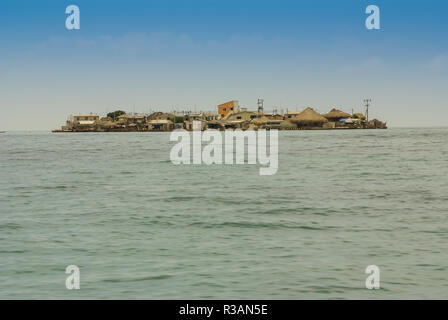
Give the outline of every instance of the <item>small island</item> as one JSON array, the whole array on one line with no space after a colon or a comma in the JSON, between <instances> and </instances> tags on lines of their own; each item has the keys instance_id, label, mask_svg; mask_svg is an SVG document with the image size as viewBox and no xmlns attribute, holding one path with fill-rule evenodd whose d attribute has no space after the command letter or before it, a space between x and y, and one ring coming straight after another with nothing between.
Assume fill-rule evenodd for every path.
<instances>
[{"instance_id":1,"label":"small island","mask_svg":"<svg viewBox=\"0 0 448 320\"><path fill-rule=\"evenodd\" d=\"M259 101L258 111L252 111L239 107L238 101L235 100L219 105L217 114L208 112L193 113L189 112L175 113L156 112L149 114L129 114L121 110L108 113L106 117L100 118L98 114L91 113L85 114L72 114L61 129L52 130L56 133L65 132L168 132L178 129L193 130L193 121L201 122L201 130L213 129L220 130L234 129L249 130L269 129L288 130L333 130L356 129L387 129L386 123L376 119L368 120L368 104L366 110L366 114L358 113L347 113L339 109L333 108L328 113L320 114L313 109L309 107L299 111L287 111L281 114L275 111L269 114L263 111L263 103Z\"/></svg>"}]
</instances>

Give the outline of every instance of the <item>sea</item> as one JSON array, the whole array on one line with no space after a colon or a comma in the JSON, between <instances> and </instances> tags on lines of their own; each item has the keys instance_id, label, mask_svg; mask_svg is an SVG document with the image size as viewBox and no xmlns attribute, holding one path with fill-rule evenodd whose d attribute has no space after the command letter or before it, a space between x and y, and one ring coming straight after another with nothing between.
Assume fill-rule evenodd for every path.
<instances>
[{"instance_id":1,"label":"sea","mask_svg":"<svg viewBox=\"0 0 448 320\"><path fill-rule=\"evenodd\" d=\"M170 159L170 133L89 133L7 132L0 135L0 299L448 299L448 128L393 128L384 130L278 131L278 172L273 175L259 175L260 165L246 164L173 164ZM67 289L67 280L73 274L66 268L73 265L79 267L79 289ZM376 280L380 289L368 289L369 266L377 266Z\"/></svg>"}]
</instances>

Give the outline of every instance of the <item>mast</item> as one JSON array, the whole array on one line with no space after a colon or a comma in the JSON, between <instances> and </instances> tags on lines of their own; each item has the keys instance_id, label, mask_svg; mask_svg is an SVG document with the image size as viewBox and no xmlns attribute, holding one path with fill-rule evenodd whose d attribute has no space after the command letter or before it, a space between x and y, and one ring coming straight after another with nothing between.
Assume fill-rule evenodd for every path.
<instances>
[{"instance_id":1,"label":"mast","mask_svg":"<svg viewBox=\"0 0 448 320\"><path fill-rule=\"evenodd\" d=\"M370 99L364 99L363 102L364 100L364 104L366 108L366 122L370 121L369 120L369 107L372 100Z\"/></svg>"},{"instance_id":2,"label":"mast","mask_svg":"<svg viewBox=\"0 0 448 320\"><path fill-rule=\"evenodd\" d=\"M261 113L263 113L263 108L264 110L263 104L264 100L262 99L258 99L258 117L260 118Z\"/></svg>"}]
</instances>

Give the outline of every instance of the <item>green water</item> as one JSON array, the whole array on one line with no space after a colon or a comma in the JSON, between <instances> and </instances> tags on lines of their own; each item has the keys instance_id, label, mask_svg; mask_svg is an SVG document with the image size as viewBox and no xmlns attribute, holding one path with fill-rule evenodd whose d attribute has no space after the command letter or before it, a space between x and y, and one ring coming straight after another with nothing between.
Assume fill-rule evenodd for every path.
<instances>
[{"instance_id":1,"label":"green water","mask_svg":"<svg viewBox=\"0 0 448 320\"><path fill-rule=\"evenodd\" d=\"M57 299L100 298L146 299L351 299L448 298L448 128L411 129L279 132L279 169L275 176L259 176L259 165L173 165L169 159L170 145L168 133L102 133L94 134L4 133L0 138L0 299L30 298ZM381 290L366 290L364 270L369 264L380 267ZM81 290L67 290L65 268L73 263L80 268Z\"/></svg>"}]
</instances>

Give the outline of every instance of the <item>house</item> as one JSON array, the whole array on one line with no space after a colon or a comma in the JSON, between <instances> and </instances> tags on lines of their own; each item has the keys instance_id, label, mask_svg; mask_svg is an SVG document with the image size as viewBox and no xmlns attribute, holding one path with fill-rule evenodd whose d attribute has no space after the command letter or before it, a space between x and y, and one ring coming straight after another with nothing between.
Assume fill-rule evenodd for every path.
<instances>
[{"instance_id":1,"label":"house","mask_svg":"<svg viewBox=\"0 0 448 320\"><path fill-rule=\"evenodd\" d=\"M341 119L345 119L350 118L350 114L344 112L340 110L333 108L331 111L325 114L323 114L323 116L332 122L340 121Z\"/></svg>"},{"instance_id":2,"label":"house","mask_svg":"<svg viewBox=\"0 0 448 320\"><path fill-rule=\"evenodd\" d=\"M241 120L246 121L250 121L258 117L259 114L257 112L247 111L240 111L242 112L231 113L224 119L230 121Z\"/></svg>"},{"instance_id":3,"label":"house","mask_svg":"<svg viewBox=\"0 0 448 320\"><path fill-rule=\"evenodd\" d=\"M150 120L148 123L148 129L151 131L172 131L174 128L174 123L172 122L173 121L160 119L161 120Z\"/></svg>"},{"instance_id":4,"label":"house","mask_svg":"<svg viewBox=\"0 0 448 320\"><path fill-rule=\"evenodd\" d=\"M188 120L184 121L184 126L186 130L193 130L194 126L194 122L200 122L201 126L201 130L204 130L208 128L208 121L204 119L196 119L194 120Z\"/></svg>"},{"instance_id":5,"label":"house","mask_svg":"<svg viewBox=\"0 0 448 320\"><path fill-rule=\"evenodd\" d=\"M188 114L184 116L184 121L202 121L200 120L211 121L218 120L218 117L220 117L216 114L210 113L196 113L192 114Z\"/></svg>"},{"instance_id":6,"label":"house","mask_svg":"<svg viewBox=\"0 0 448 320\"><path fill-rule=\"evenodd\" d=\"M249 128L249 122L242 120L232 120L230 121L224 121L222 122L224 129L240 129L245 130Z\"/></svg>"},{"instance_id":7,"label":"house","mask_svg":"<svg viewBox=\"0 0 448 320\"><path fill-rule=\"evenodd\" d=\"M283 120L275 119L269 119L266 123L265 128L268 129L281 129L281 125L283 122Z\"/></svg>"},{"instance_id":8,"label":"house","mask_svg":"<svg viewBox=\"0 0 448 320\"><path fill-rule=\"evenodd\" d=\"M184 120L184 116L183 115L171 113L155 112L147 117L149 121L150 120L168 120L174 122L172 123L181 122Z\"/></svg>"},{"instance_id":9,"label":"house","mask_svg":"<svg viewBox=\"0 0 448 320\"><path fill-rule=\"evenodd\" d=\"M240 110L239 104L237 100L232 100L234 101L231 101L218 105L218 113L222 120L223 119L229 114L239 112Z\"/></svg>"},{"instance_id":10,"label":"house","mask_svg":"<svg viewBox=\"0 0 448 320\"><path fill-rule=\"evenodd\" d=\"M302 112L303 111L287 111L284 115L284 119L286 120L294 118L296 116Z\"/></svg>"},{"instance_id":11,"label":"house","mask_svg":"<svg viewBox=\"0 0 448 320\"><path fill-rule=\"evenodd\" d=\"M270 120L284 120L284 117L282 115L278 114L264 114L264 116L265 116Z\"/></svg>"},{"instance_id":12,"label":"house","mask_svg":"<svg viewBox=\"0 0 448 320\"><path fill-rule=\"evenodd\" d=\"M72 114L71 113L69 122L74 125L92 125L97 121L99 120L99 115L91 113L89 114Z\"/></svg>"},{"instance_id":13,"label":"house","mask_svg":"<svg viewBox=\"0 0 448 320\"><path fill-rule=\"evenodd\" d=\"M189 130L193 130L193 122L196 121L200 121L201 123L201 130L205 130L208 127L207 124L210 121L216 121L218 120L218 116L217 114L209 113L197 113L193 114L189 114L185 115L184 119L184 123L185 129Z\"/></svg>"},{"instance_id":14,"label":"house","mask_svg":"<svg viewBox=\"0 0 448 320\"><path fill-rule=\"evenodd\" d=\"M296 124L300 128L310 128L323 127L324 125L325 124L329 122L327 118L324 117L318 113L313 109L309 107L294 117L290 120L291 122Z\"/></svg>"},{"instance_id":15,"label":"house","mask_svg":"<svg viewBox=\"0 0 448 320\"><path fill-rule=\"evenodd\" d=\"M146 117L141 115L131 115L123 114L118 117L118 121L128 125L133 124L142 124L146 122Z\"/></svg>"}]
</instances>

